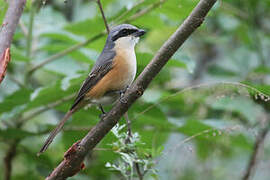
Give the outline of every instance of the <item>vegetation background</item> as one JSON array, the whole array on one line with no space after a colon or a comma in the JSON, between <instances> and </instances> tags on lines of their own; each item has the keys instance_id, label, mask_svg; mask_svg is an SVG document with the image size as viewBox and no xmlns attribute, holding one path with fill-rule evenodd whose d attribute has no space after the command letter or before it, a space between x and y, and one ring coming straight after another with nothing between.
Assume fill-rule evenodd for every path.
<instances>
[{"instance_id":1,"label":"vegetation background","mask_svg":"<svg viewBox=\"0 0 270 180\"><path fill-rule=\"evenodd\" d=\"M140 137L135 146L139 156L148 164L144 179L214 180L241 179L268 180L270 176L270 139L267 133L269 128L270 70L270 0L225 0L218 2L210 12L202 26L195 32L169 62L140 99L129 109L129 116L132 122L132 131L137 132ZM71 105L75 94L96 60L104 45L106 37L104 23L96 2L89 0L53 0L34 1L28 0L15 35L11 48L12 60L9 65L7 76L0 87L0 170L1 178L5 177L9 170L8 165L12 167L12 180L44 179L63 158L63 153L75 142L83 137L99 120L99 110L95 108L80 111L74 115L45 154L37 158L36 154L51 130ZM184 20L199 1L197 0L103 0L102 3L107 20L110 25L127 22L147 30L147 34L141 40L136 49L138 69L139 74L159 48ZM120 145L116 143L118 139L110 132L86 160L86 168L70 180L99 179L123 179L122 170L114 171L107 167L114 163L120 167L121 161L127 162L119 152ZM0 21L1 25L8 5L5 0L0 0ZM116 134L127 131L125 129L115 130ZM124 124L126 120L122 119L120 124Z\"/></svg>"}]
</instances>

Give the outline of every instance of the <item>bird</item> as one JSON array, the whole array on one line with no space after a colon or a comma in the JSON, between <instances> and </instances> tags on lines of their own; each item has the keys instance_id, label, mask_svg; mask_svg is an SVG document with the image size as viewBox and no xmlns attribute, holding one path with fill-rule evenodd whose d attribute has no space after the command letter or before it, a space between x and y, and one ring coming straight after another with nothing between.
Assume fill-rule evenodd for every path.
<instances>
[{"instance_id":1,"label":"bird","mask_svg":"<svg viewBox=\"0 0 270 180\"><path fill-rule=\"evenodd\" d=\"M76 112L80 109L87 105L97 105L103 114L100 115L105 115L106 113L103 108L104 105L113 104L117 99L121 98L121 96L131 84L134 80L136 75L137 67L136 57L135 52L135 46L138 42L141 36L143 36L146 32L146 31L135 26L130 24L121 24L113 27L110 31L103 49L101 53L97 59L95 64L81 86L74 101L69 110L51 133L40 150L37 155L39 156L41 153L45 152L56 136L61 130L68 119Z\"/></svg>"}]
</instances>

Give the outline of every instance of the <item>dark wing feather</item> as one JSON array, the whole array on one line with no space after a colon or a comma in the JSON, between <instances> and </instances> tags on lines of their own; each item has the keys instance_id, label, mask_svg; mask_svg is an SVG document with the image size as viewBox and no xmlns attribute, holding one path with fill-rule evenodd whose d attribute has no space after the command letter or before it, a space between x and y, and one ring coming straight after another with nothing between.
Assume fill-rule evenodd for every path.
<instances>
[{"instance_id":1,"label":"dark wing feather","mask_svg":"<svg viewBox=\"0 0 270 180\"><path fill-rule=\"evenodd\" d=\"M98 59L95 65L90 73L86 79L83 83L72 106L71 109L71 110L75 108L84 97L86 93L90 91L94 85L96 85L98 81L104 77L112 68L113 63L113 59L115 55L115 53L111 51L103 51L101 55Z\"/></svg>"}]
</instances>

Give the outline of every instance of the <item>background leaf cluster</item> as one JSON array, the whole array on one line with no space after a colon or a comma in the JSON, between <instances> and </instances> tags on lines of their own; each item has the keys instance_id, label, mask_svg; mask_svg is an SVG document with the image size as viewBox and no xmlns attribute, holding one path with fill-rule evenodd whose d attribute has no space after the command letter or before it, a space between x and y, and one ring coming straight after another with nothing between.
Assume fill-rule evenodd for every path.
<instances>
[{"instance_id":1,"label":"background leaf cluster","mask_svg":"<svg viewBox=\"0 0 270 180\"><path fill-rule=\"evenodd\" d=\"M163 152L154 159L158 179L178 179L185 180L206 179L210 180L241 179L251 155L256 137L262 127L268 126L269 117L270 73L269 49L270 45L270 14L270 4L268 0L225 0L217 3L203 24L171 59L143 95L129 111L133 131L138 132L143 143L140 148L142 154L154 154L164 148ZM104 45L106 38L103 20L95 1L78 0L74 1L27 1L27 5L15 34L11 49L12 57L7 76L0 87L0 157L3 163L0 163L0 174L4 173L4 158L12 145L16 144L17 153L13 161L12 179L43 179L61 160L65 151L75 142L83 137L98 121L100 112L94 107L82 110L74 115L46 153L37 159L36 154L50 131L72 104L74 96L96 60ZM162 44L176 29L195 6L198 0L107 0L102 2L109 24L130 23L147 30L147 34L141 40L136 49L138 69L137 76L151 59ZM109 171L104 165L108 162L116 162L119 158L110 145L117 140L112 134L108 134L86 160L86 169L71 179L119 179L121 173ZM269 136L265 141L263 152L253 179L258 180L267 180L270 175L268 170L270 162ZM36 65L76 45L80 47L62 55L38 69L30 72ZM0 1L0 22L2 22L7 5L6 1ZM150 175L144 179L154 179ZM90 39L99 35L94 41ZM140 17L136 16L145 11ZM122 119L120 124L126 123Z\"/></svg>"}]
</instances>

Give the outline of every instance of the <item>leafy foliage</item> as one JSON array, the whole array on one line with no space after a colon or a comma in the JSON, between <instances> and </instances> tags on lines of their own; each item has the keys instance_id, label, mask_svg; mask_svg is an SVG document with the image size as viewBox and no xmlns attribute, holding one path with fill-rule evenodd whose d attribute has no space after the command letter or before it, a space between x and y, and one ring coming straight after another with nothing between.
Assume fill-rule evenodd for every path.
<instances>
[{"instance_id":1,"label":"leafy foliage","mask_svg":"<svg viewBox=\"0 0 270 180\"><path fill-rule=\"evenodd\" d=\"M132 173L137 177L133 162L137 162L146 173L143 179L179 179L184 180L207 179L212 180L241 179L251 155L256 138L262 127L269 127L270 73L269 49L270 45L269 26L269 18L270 4L268 0L229 0L218 2L204 23L172 58L139 100L128 110L134 135L131 143L127 144L124 141L127 137L124 119L112 132L107 135L86 160L86 168L71 179L119 179L124 175L128 180ZM15 142L17 151L12 162L12 179L44 179L61 160L65 151L75 142L83 137L99 120L100 111L96 108L82 109L71 118L55 141L45 154L38 158L36 154L50 131L72 104L73 98L103 48L106 38L104 24L98 8L94 1L44 1L45 4L34 1L28 1L19 26L16 31L11 49L12 58L7 76L0 87L0 156L2 161L10 148ZM198 0L144 0L140 1L108 0L102 2L109 24L130 23L147 30L147 34L142 38L136 48L138 75L154 56L157 51L195 6ZM269 137L266 137L264 147L264 151L258 158L259 164L253 180L267 180L270 175L268 171L269 153ZM8 5L5 1L0 1L0 19L1 25ZM32 72L32 68L49 59L49 62ZM5 163L0 163L0 174L4 174ZM90 39L99 35L94 41ZM108 105L106 112L112 107ZM29 34L29 28L34 31ZM110 172L108 168L115 170Z\"/></svg>"}]
</instances>

